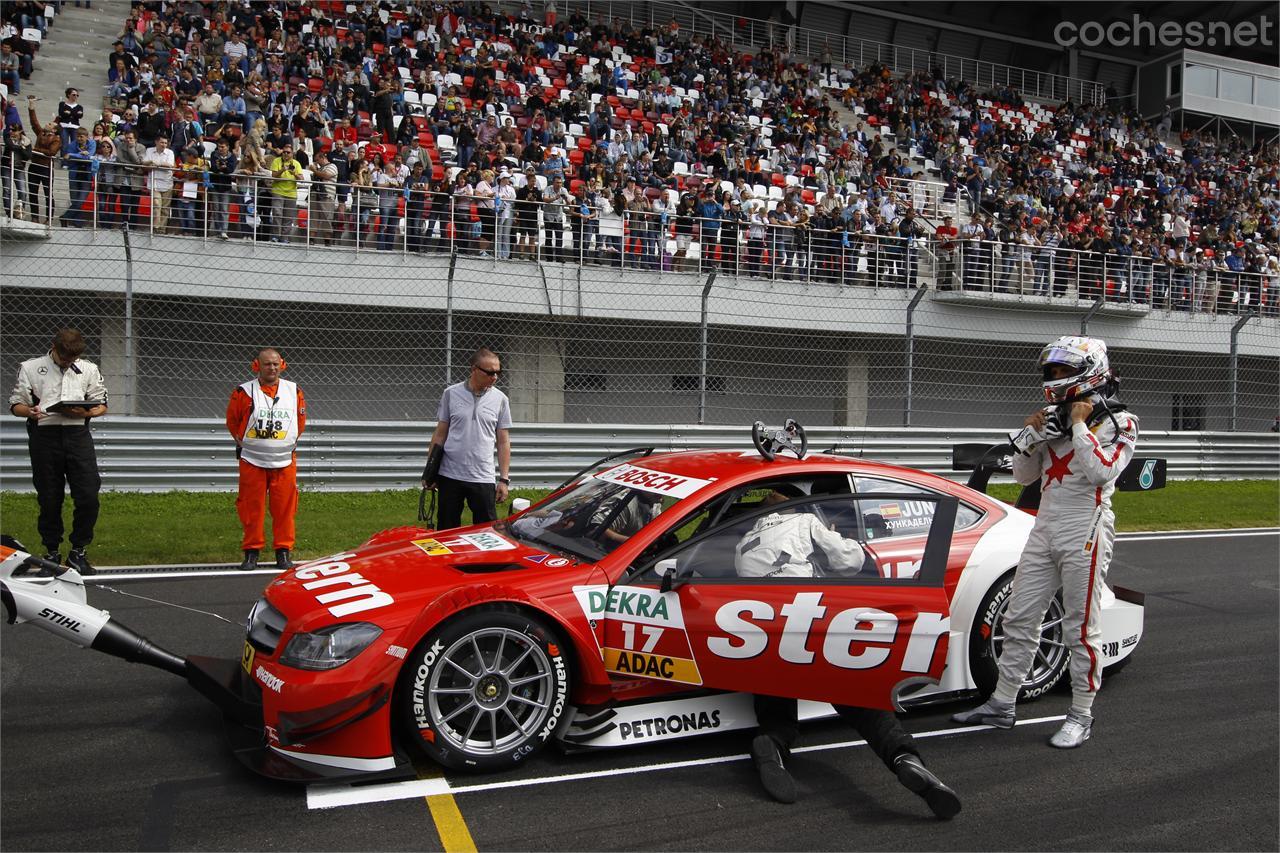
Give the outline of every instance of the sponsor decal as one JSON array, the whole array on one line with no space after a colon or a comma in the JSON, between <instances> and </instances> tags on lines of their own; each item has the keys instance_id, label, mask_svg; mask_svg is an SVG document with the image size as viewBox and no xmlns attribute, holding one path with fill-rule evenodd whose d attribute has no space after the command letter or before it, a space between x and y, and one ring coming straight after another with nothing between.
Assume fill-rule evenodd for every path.
<instances>
[{"instance_id":1,"label":"sponsor decal","mask_svg":"<svg viewBox=\"0 0 1280 853\"><path fill-rule=\"evenodd\" d=\"M1137 644L1140 635L1134 634L1124 638L1121 642L1121 648L1127 648Z\"/></svg>"},{"instance_id":2,"label":"sponsor decal","mask_svg":"<svg viewBox=\"0 0 1280 853\"><path fill-rule=\"evenodd\" d=\"M43 618L58 626L75 633L80 633L81 622L77 620L53 610L45 606L39 613L39 617Z\"/></svg>"},{"instance_id":3,"label":"sponsor decal","mask_svg":"<svg viewBox=\"0 0 1280 853\"><path fill-rule=\"evenodd\" d=\"M879 513L886 519L900 517L901 511L897 503L879 504Z\"/></svg>"},{"instance_id":4,"label":"sponsor decal","mask_svg":"<svg viewBox=\"0 0 1280 853\"><path fill-rule=\"evenodd\" d=\"M278 732L275 726L268 725L264 725L264 732L268 742L278 744L279 740Z\"/></svg>"},{"instance_id":5,"label":"sponsor decal","mask_svg":"<svg viewBox=\"0 0 1280 853\"><path fill-rule=\"evenodd\" d=\"M408 649L402 646L393 644L388 646L386 650L386 654L399 659L403 659L407 656Z\"/></svg>"},{"instance_id":6,"label":"sponsor decal","mask_svg":"<svg viewBox=\"0 0 1280 853\"><path fill-rule=\"evenodd\" d=\"M721 728L721 712L719 708L708 711L694 712L639 719L632 721L619 723L619 736L624 741L680 734Z\"/></svg>"},{"instance_id":7,"label":"sponsor decal","mask_svg":"<svg viewBox=\"0 0 1280 853\"><path fill-rule=\"evenodd\" d=\"M462 543L468 544L480 551L497 551L514 549L516 545L497 534L490 531L479 532L481 533L462 534L458 538L444 543L451 546L456 546Z\"/></svg>"},{"instance_id":8,"label":"sponsor decal","mask_svg":"<svg viewBox=\"0 0 1280 853\"><path fill-rule=\"evenodd\" d=\"M685 477L651 470L628 464L623 464L594 475L595 479L624 485L647 492L677 498L687 498L713 481L690 477Z\"/></svg>"},{"instance_id":9,"label":"sponsor decal","mask_svg":"<svg viewBox=\"0 0 1280 853\"><path fill-rule=\"evenodd\" d=\"M562 557L554 557L546 560L544 565L548 567L557 568L565 566L571 563L569 559Z\"/></svg>"},{"instance_id":10,"label":"sponsor decal","mask_svg":"<svg viewBox=\"0 0 1280 853\"><path fill-rule=\"evenodd\" d=\"M545 742L556 729L567 703L567 693L568 685L567 670L564 660L559 648L554 644L548 644L548 651L552 656L552 663L555 668L557 685L556 696L546 723L539 733L539 739Z\"/></svg>"},{"instance_id":11,"label":"sponsor decal","mask_svg":"<svg viewBox=\"0 0 1280 853\"><path fill-rule=\"evenodd\" d=\"M604 620L602 655L606 671L623 675L698 685L702 681L685 626L678 593L661 593L652 588L624 586L585 586L573 588L581 607L594 629L600 620Z\"/></svg>"},{"instance_id":12,"label":"sponsor decal","mask_svg":"<svg viewBox=\"0 0 1280 853\"><path fill-rule=\"evenodd\" d=\"M450 549L435 539L431 538L413 540L411 543L418 547L430 556L443 556L452 553Z\"/></svg>"},{"instance_id":13,"label":"sponsor decal","mask_svg":"<svg viewBox=\"0 0 1280 853\"><path fill-rule=\"evenodd\" d=\"M551 556L547 554L537 554L533 555L528 555L522 559L538 564L542 563L548 559Z\"/></svg>"},{"instance_id":14,"label":"sponsor decal","mask_svg":"<svg viewBox=\"0 0 1280 853\"><path fill-rule=\"evenodd\" d=\"M604 661L606 670L615 673L692 684L700 684L701 680L696 664L692 659L650 654L606 647L604 651Z\"/></svg>"},{"instance_id":15,"label":"sponsor decal","mask_svg":"<svg viewBox=\"0 0 1280 853\"><path fill-rule=\"evenodd\" d=\"M394 599L357 573L352 571L347 559L354 557L354 553L337 554L327 561L314 561L293 572L296 579L304 581L303 588L308 590L333 589L316 595L316 600L321 604L327 605L337 602L343 602L327 608L329 613L336 617L342 617L369 610L380 608L394 603Z\"/></svg>"},{"instance_id":16,"label":"sponsor decal","mask_svg":"<svg viewBox=\"0 0 1280 853\"><path fill-rule=\"evenodd\" d=\"M425 655L415 674L412 695L412 705L415 718L420 730L422 730L424 739L434 740L434 734L431 730L431 721L428 717L425 698L427 681L432 667L442 650L442 643L435 641ZM427 732L432 735L427 738Z\"/></svg>"},{"instance_id":17,"label":"sponsor decal","mask_svg":"<svg viewBox=\"0 0 1280 853\"><path fill-rule=\"evenodd\" d=\"M255 677L267 688L278 694L281 690L285 683L283 679L269 672L260 664L255 671Z\"/></svg>"},{"instance_id":18,"label":"sponsor decal","mask_svg":"<svg viewBox=\"0 0 1280 853\"><path fill-rule=\"evenodd\" d=\"M47 366L40 366L37 370L38 374L43 376L48 374L48 370Z\"/></svg>"},{"instance_id":19,"label":"sponsor decal","mask_svg":"<svg viewBox=\"0 0 1280 853\"><path fill-rule=\"evenodd\" d=\"M462 534L450 539L440 540L429 538L413 540L413 544L431 556L444 556L461 550L496 551L515 549L516 545L495 533L488 531L478 533Z\"/></svg>"},{"instance_id":20,"label":"sponsor decal","mask_svg":"<svg viewBox=\"0 0 1280 853\"><path fill-rule=\"evenodd\" d=\"M816 661L816 646L827 663L838 668L854 670L872 669L884 664L895 650L901 647L898 615L865 605L828 614L821 592L797 592L792 601L775 612L771 604L757 600L738 600L725 603L716 613L715 624L724 634L708 636L707 647L712 654L726 659L745 660L759 657L770 651L787 664L809 665ZM940 639L949 633L949 617L937 613L921 612L916 615L903 653L902 671L923 673L928 671ZM772 637L765 625L782 622L780 631L775 628ZM778 638L776 649L769 649L772 638Z\"/></svg>"}]
</instances>

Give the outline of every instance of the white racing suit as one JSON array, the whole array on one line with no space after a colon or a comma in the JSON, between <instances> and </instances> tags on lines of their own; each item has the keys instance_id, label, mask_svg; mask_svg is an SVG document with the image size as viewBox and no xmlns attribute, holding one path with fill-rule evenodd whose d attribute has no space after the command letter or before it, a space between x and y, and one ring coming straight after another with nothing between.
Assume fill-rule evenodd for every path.
<instances>
[{"instance_id":1,"label":"white racing suit","mask_svg":"<svg viewBox=\"0 0 1280 853\"><path fill-rule=\"evenodd\" d=\"M826 556L828 569L832 574L849 575L858 572L864 564L864 553L859 544L824 526L818 518L807 512L771 513L759 518L738 544L735 555L735 569L739 577L813 577L818 574L810 556L820 548Z\"/></svg>"},{"instance_id":2,"label":"white racing suit","mask_svg":"<svg viewBox=\"0 0 1280 853\"><path fill-rule=\"evenodd\" d=\"M1063 638L1071 651L1070 676L1075 702L1088 705L1101 684L1100 597L1112 552L1115 519L1109 502L1117 479L1133 456L1138 433L1136 416L1124 411L1096 420L1093 427L1075 423L1068 434L1056 436L1013 458L1013 475L1018 484L1027 485L1041 479L1041 500L1036 522L1022 553L1004 620L1004 640L999 662L1000 679L994 697L1012 703L1031 666L1041 638L1040 627L1049 602L1060 585L1063 591Z\"/></svg>"}]
</instances>

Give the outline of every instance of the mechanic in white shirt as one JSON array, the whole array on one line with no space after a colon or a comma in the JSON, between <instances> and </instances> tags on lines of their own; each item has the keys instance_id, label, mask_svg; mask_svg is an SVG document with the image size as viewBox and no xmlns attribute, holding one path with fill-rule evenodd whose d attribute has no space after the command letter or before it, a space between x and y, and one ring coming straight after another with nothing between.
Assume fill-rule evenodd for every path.
<instances>
[{"instance_id":1,"label":"mechanic in white shirt","mask_svg":"<svg viewBox=\"0 0 1280 853\"><path fill-rule=\"evenodd\" d=\"M760 517L737 545L734 564L739 576L753 578L796 578L817 576L811 557L819 549L825 554L829 575L850 575L859 572L866 557L860 544L827 527L810 511L784 507ZM905 787L922 797L938 819L949 819L961 810L959 796L923 765L914 740L891 711L835 704L834 709L849 722ZM749 749L764 788L777 802L794 803L797 797L796 783L784 764L798 735L798 709L796 699L756 694L754 704L758 727ZM766 506L780 505L805 494L797 485L777 483L763 501Z\"/></svg>"}]
</instances>

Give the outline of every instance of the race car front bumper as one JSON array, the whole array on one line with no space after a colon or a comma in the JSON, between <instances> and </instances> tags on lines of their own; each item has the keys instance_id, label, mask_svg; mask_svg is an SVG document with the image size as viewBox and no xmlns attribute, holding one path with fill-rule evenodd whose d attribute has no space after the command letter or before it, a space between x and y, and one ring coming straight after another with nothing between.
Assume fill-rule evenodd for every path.
<instances>
[{"instance_id":1,"label":"race car front bumper","mask_svg":"<svg viewBox=\"0 0 1280 853\"><path fill-rule=\"evenodd\" d=\"M245 676L239 660L192 655L187 658L187 677L190 684L223 711L225 732L232 752L243 765L257 774L276 780L298 783L352 781L389 781L414 778L415 772L408 758L398 751L382 758L361 758L301 751L296 748L325 737L373 715L385 706L391 691L375 689L331 706L293 715L280 715L275 726L265 724L261 687L252 679Z\"/></svg>"}]
</instances>

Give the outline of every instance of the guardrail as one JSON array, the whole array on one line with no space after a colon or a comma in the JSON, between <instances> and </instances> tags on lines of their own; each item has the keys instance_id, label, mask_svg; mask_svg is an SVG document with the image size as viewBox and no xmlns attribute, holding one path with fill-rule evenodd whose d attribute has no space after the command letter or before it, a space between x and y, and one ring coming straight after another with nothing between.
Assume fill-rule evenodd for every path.
<instances>
[{"instance_id":1,"label":"guardrail","mask_svg":"<svg viewBox=\"0 0 1280 853\"><path fill-rule=\"evenodd\" d=\"M237 470L233 444L221 420L108 417L93 426L104 489L119 491L228 491L236 488ZM431 425L422 423L347 421L310 422L299 447L299 483L308 491L365 491L416 488L424 462ZM515 487L552 486L602 456L635 447L654 446L658 451L715 448L750 449L749 431L744 426L537 424L527 423L512 427L513 477ZM1148 431L1141 436L1141 454L1167 458L1171 479L1280 478L1280 435L1267 433L1180 432ZM997 429L969 429L814 427L807 430L811 452L833 449L840 454L922 469L963 481L968 474L949 470L953 443L999 441L1008 435ZM10 418L0 423L0 489L32 492L23 422Z\"/></svg>"}]
</instances>

